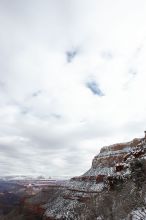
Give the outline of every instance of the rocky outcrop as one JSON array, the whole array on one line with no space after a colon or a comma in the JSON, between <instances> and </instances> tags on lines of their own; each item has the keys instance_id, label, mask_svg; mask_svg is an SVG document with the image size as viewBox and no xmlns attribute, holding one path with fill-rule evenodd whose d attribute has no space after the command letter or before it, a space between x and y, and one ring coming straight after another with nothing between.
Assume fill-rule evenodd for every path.
<instances>
[{"instance_id":1,"label":"rocky outcrop","mask_svg":"<svg viewBox=\"0 0 146 220\"><path fill-rule=\"evenodd\" d=\"M82 208L86 202L90 199L92 195L96 194L104 190L108 191L113 189L114 184L121 180L130 176L130 171L129 166L130 162L136 158L145 159L146 155L146 137L142 138L133 139L132 141L124 143L120 143L105 147L103 147L98 155L94 157L91 168L87 172L81 176L77 177L73 177L72 179L68 181L65 187L53 200L48 202L44 207L46 210L44 217L46 219L52 218L59 219L76 219L75 217L76 207Z\"/></svg>"}]
</instances>

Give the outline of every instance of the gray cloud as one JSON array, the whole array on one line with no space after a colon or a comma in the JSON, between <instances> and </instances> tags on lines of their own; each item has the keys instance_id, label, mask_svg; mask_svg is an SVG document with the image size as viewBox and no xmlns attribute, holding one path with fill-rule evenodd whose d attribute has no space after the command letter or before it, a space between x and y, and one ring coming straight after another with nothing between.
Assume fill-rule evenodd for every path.
<instances>
[{"instance_id":1,"label":"gray cloud","mask_svg":"<svg viewBox=\"0 0 146 220\"><path fill-rule=\"evenodd\" d=\"M2 89L5 85L6 84L2 81L0 81L0 87L2 87Z\"/></svg>"},{"instance_id":2,"label":"gray cloud","mask_svg":"<svg viewBox=\"0 0 146 220\"><path fill-rule=\"evenodd\" d=\"M145 81L146 66L145 61L146 53L145 24L145 16L146 5L144 0L137 2L132 0L115 2L111 0L100 3L95 0L88 1L84 0L61 0L45 0L41 2L37 0L13 0L0 1L0 17L1 23L0 46L0 140L0 175L15 174L55 175L80 175L90 167L93 156L98 153L101 147L115 142L126 141L142 133L146 122L145 114L146 108L146 101L143 96L146 92Z\"/></svg>"},{"instance_id":3,"label":"gray cloud","mask_svg":"<svg viewBox=\"0 0 146 220\"><path fill-rule=\"evenodd\" d=\"M101 56L103 59L108 60L109 60L113 59L113 55L111 51L107 50L108 51L102 51Z\"/></svg>"},{"instance_id":4,"label":"gray cloud","mask_svg":"<svg viewBox=\"0 0 146 220\"><path fill-rule=\"evenodd\" d=\"M40 96L39 95L43 92L40 90L38 90L32 93L33 98L34 97Z\"/></svg>"},{"instance_id":5,"label":"gray cloud","mask_svg":"<svg viewBox=\"0 0 146 220\"><path fill-rule=\"evenodd\" d=\"M134 76L138 73L137 69L133 68L130 68L128 72L130 75Z\"/></svg>"}]
</instances>

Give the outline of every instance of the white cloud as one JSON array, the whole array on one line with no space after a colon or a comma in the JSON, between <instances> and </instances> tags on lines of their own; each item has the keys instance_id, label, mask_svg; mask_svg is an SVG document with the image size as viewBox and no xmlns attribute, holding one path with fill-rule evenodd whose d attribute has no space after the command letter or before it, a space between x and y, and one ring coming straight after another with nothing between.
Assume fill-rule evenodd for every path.
<instances>
[{"instance_id":1,"label":"white cloud","mask_svg":"<svg viewBox=\"0 0 146 220\"><path fill-rule=\"evenodd\" d=\"M0 1L0 20L1 24L0 45L0 117L1 122L0 129L1 174L26 174L61 175L80 174L88 169L91 164L92 157L97 154L102 146L119 141L124 141L136 136L142 136L145 125L146 100L144 96L146 92L145 82L146 32L145 22L146 18L146 4L144 0L105 0L101 1L93 0L74 0L24 1L13 0L13 5L10 0ZM95 82L104 96L94 95L87 86L87 82ZM68 54L72 55L68 61Z\"/></svg>"}]
</instances>

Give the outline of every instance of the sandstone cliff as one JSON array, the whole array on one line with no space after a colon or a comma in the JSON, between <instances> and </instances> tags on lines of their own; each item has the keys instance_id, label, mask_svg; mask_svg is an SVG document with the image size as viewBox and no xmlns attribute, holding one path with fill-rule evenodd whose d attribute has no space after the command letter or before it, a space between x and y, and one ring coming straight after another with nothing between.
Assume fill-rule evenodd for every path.
<instances>
[{"instance_id":1,"label":"sandstone cliff","mask_svg":"<svg viewBox=\"0 0 146 220\"><path fill-rule=\"evenodd\" d=\"M81 219L76 216L76 210L82 212L83 208L84 208L86 203L90 200L92 196L96 196L98 194L103 191L108 192L114 188L114 184L129 179L131 174L130 166L131 162L137 159L139 160L146 159L146 138L138 138L126 143L120 143L105 147L103 147L98 155L94 157L91 168L86 173L81 176L75 177L68 181L66 185L64 190L58 192L57 196L52 200L48 200L48 203L44 207L46 210L44 217L44 219Z\"/></svg>"}]
</instances>

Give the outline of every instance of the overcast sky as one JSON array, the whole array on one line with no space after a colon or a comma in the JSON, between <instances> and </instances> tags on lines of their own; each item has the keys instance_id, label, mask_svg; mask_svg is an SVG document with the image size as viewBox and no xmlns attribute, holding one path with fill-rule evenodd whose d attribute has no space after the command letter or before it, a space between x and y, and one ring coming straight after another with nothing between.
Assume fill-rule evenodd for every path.
<instances>
[{"instance_id":1,"label":"overcast sky","mask_svg":"<svg viewBox=\"0 0 146 220\"><path fill-rule=\"evenodd\" d=\"M102 146L124 141L143 136L143 132L146 128L146 10L146 0L12 0L0 0L0 175L30 174L37 175L81 175L90 168L93 157L97 154Z\"/></svg>"}]
</instances>

